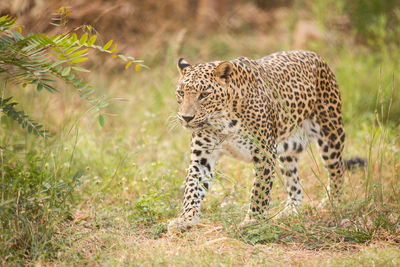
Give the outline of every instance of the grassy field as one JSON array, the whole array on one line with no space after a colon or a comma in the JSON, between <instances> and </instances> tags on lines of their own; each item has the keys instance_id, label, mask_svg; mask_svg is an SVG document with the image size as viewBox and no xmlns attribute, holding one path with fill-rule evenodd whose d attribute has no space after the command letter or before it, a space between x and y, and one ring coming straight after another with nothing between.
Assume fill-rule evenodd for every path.
<instances>
[{"instance_id":1,"label":"grassy field","mask_svg":"<svg viewBox=\"0 0 400 267\"><path fill-rule=\"evenodd\" d=\"M101 129L95 117L81 111L90 108L71 92L66 91L54 96L44 96L40 101L30 97L22 98L29 103L36 118L48 121L48 127L57 134L47 142L26 134L12 134L16 129L9 126L2 136L3 147L10 143L16 144L4 153L7 164L16 171L15 160L34 162L30 166L21 166L21 180L41 175L39 187L57 192L57 187L65 187L64 191L73 190L68 219L57 222L50 238L40 237L38 223L26 221L25 227L33 227L22 238L31 237L31 241L20 243L33 253L32 263L46 263L49 256L55 264L99 264L111 265L128 263L134 265L207 265L270 264L329 265L373 264L384 266L400 264L399 235L400 172L398 128L385 114L382 119L380 105L377 106L377 121L373 112L362 116L348 115L358 110L355 105L363 106L363 100L353 101L354 97L363 97L359 90L342 88L347 135L346 156L361 156L369 159L368 169L352 171L346 174L344 201L338 208L317 209L318 202L325 196L326 174L319 160L314 161L313 149L306 153L300 168L301 181L306 194L304 209L299 217L272 219L262 226L239 231L238 225L244 217L251 187L252 167L224 157L218 165L215 182L203 205L203 215L200 227L178 236L166 234L166 221L178 215L183 191L185 172L188 162L190 133L172 122L175 112L174 83L178 77L172 59L167 64L133 74L103 78L93 73L91 79L99 90L109 98L111 105L107 108L105 128ZM339 83L352 84L361 78L370 87L366 102L377 96L381 83L390 87L391 79L379 81L379 67L374 69L376 73L360 72L355 76L351 70L345 71L346 63L340 62L332 67L337 70ZM281 203L286 197L282 179L279 175L274 185L271 215L276 214L282 207ZM43 218L59 211L61 203L49 203L43 211ZM8 242L9 254L4 255L24 262L24 255L13 254L13 244Z\"/></svg>"},{"instance_id":2,"label":"grassy field","mask_svg":"<svg viewBox=\"0 0 400 267\"><path fill-rule=\"evenodd\" d=\"M255 58L280 50L289 49L288 42L277 44L268 39L260 41L257 36L243 35L234 43L235 36L230 33L207 36L207 40L193 38L184 44L171 38L162 56L149 53L145 60L151 68L133 72L116 71L104 73L100 67L87 76L98 92L111 104L105 110L105 128L100 127L94 110L74 92L67 88L54 95L34 92L28 88L12 93L29 115L44 123L54 137L44 140L30 135L6 118L1 117L0 148L2 165L1 214L0 265L67 265L190 266L289 265L312 266L400 266L400 149L399 138L400 96L398 88L400 81L399 48L382 47L376 50L344 41L341 45L319 42L311 43L308 47L323 56L335 72L341 89L346 133L345 157L361 156L368 160L368 168L346 172L343 200L338 206L317 207L325 192L327 176L314 146L306 152L300 164L300 180L305 193L305 200L299 216L278 218L273 216L282 209L286 194L283 178L277 174L272 194L271 219L259 226L239 230L239 224L244 218L250 195L252 176L251 166L224 157L216 167L216 175L213 185L202 206L203 214L200 226L181 234L167 234L167 222L180 213L185 176L189 161L190 134L174 122L177 106L175 99L175 83L179 75L175 66L178 53L194 63L214 59L228 59L243 55Z\"/></svg>"}]
</instances>

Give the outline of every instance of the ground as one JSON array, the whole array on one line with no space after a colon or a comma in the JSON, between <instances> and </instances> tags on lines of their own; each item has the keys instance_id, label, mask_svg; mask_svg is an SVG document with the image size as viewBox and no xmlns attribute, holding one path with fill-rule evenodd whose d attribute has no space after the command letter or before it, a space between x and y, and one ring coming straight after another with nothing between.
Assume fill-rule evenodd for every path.
<instances>
[{"instance_id":1,"label":"ground","mask_svg":"<svg viewBox=\"0 0 400 267\"><path fill-rule=\"evenodd\" d=\"M323 249L311 250L306 248L301 244L294 244L288 243L280 244L252 245L232 237L231 233L220 225L207 221L195 229L182 235L173 235L163 234L158 237L151 237L149 230L132 228L132 224L126 221L124 216L114 217L106 216L102 218L96 217L94 209L87 214L80 213L72 223L65 227L62 238L67 238L71 244L59 251L60 259L53 263L62 265L66 263L115 266L127 264L141 266L177 266L182 265L205 266L253 266L257 265L298 266L352 266L356 265L395 266L400 265L400 254L398 246L385 242L377 241L367 245L339 243L329 249ZM100 228L97 224L103 224Z\"/></svg>"}]
</instances>

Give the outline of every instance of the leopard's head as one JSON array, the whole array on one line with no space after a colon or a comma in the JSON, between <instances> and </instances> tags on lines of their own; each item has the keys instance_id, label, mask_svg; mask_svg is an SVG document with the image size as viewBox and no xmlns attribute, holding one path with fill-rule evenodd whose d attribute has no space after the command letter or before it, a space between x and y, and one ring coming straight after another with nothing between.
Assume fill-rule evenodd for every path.
<instances>
[{"instance_id":1,"label":"leopard's head","mask_svg":"<svg viewBox=\"0 0 400 267\"><path fill-rule=\"evenodd\" d=\"M211 125L211 121L221 116L226 109L229 100L228 93L232 78L232 74L234 66L231 62L213 62L194 65L190 64L182 58L178 62L177 66L181 76L178 82L176 93L176 98L179 105L178 117L183 127L187 129L194 130L200 129Z\"/></svg>"}]
</instances>

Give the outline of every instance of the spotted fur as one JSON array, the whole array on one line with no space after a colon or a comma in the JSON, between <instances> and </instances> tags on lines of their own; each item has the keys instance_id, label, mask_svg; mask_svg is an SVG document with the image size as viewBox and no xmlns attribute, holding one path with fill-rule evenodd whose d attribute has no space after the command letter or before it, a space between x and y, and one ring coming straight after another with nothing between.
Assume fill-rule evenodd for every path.
<instances>
[{"instance_id":1,"label":"spotted fur","mask_svg":"<svg viewBox=\"0 0 400 267\"><path fill-rule=\"evenodd\" d=\"M253 162L255 175L246 221L263 218L267 215L277 157L282 174L287 178L288 206L295 208L302 203L303 196L298 174L298 159L312 140L317 141L322 159L329 172L329 194L335 199L339 199L342 187L345 165L342 156L345 138L342 117L340 93L334 75L322 58L315 53L307 51L289 51L276 53L257 60L241 57L227 62L214 62L191 65L183 59L178 60L178 69L181 75L176 93L179 108L178 117L183 127L192 131L190 163L186 180L183 203L183 210L180 217L170 222L169 228L187 229L199 222L201 202L210 188L213 176L212 171L219 158L225 154L246 162Z\"/></svg>"}]
</instances>

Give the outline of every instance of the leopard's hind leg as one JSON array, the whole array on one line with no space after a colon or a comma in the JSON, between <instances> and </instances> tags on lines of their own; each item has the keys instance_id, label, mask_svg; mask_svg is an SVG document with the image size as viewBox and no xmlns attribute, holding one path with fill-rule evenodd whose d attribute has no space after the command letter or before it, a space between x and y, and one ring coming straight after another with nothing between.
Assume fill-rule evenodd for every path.
<instances>
[{"instance_id":1,"label":"leopard's hind leg","mask_svg":"<svg viewBox=\"0 0 400 267\"><path fill-rule=\"evenodd\" d=\"M320 136L320 128L318 124L310 118L305 120L294 135L283 141L278 144L277 151L279 156L280 170L286 181L286 186L288 194L288 198L285 209L283 213L288 214L292 213L297 214L297 209L302 203L303 197L302 188L299 180L298 169L298 161L301 155L313 140L317 140Z\"/></svg>"},{"instance_id":2,"label":"leopard's hind leg","mask_svg":"<svg viewBox=\"0 0 400 267\"><path fill-rule=\"evenodd\" d=\"M324 164L327 169L329 174L328 197L331 201L336 202L339 200L342 192L344 178L345 166L342 155L345 138L345 133L343 123L341 107L341 101L339 89L334 75L325 62L321 61L319 64L318 75L317 101L315 107L316 119L321 128L320 135L317 141Z\"/></svg>"},{"instance_id":3,"label":"leopard's hind leg","mask_svg":"<svg viewBox=\"0 0 400 267\"><path fill-rule=\"evenodd\" d=\"M323 160L324 164L328 171L328 178L329 180L327 189L328 193L328 199L336 203L340 200L340 197L342 193L344 178L345 167L342 155L344 145L344 141L345 137L343 127L332 127L332 125L323 125L322 128L322 135L318 140L318 144L321 156ZM326 202L326 198L323 202Z\"/></svg>"}]
</instances>

